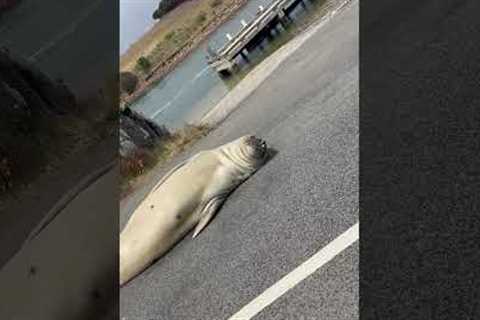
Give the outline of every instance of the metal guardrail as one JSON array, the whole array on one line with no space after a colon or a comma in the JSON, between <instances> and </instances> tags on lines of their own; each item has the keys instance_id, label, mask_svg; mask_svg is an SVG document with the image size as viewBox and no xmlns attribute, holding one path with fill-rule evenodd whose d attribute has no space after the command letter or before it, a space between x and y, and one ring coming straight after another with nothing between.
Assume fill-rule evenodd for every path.
<instances>
[{"instance_id":1,"label":"metal guardrail","mask_svg":"<svg viewBox=\"0 0 480 320\"><path fill-rule=\"evenodd\" d=\"M228 42L216 52L215 56L207 61L211 64L223 59L231 59L253 38L270 22L278 16L281 11L292 5L297 0L277 0L268 7L257 13L256 17L240 29L240 31Z\"/></svg>"}]
</instances>

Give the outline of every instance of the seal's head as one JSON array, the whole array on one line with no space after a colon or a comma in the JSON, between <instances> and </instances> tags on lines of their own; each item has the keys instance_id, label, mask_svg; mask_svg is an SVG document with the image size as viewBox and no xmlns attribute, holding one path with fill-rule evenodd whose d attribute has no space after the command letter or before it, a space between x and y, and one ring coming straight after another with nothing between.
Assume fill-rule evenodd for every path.
<instances>
[{"instance_id":1,"label":"seal's head","mask_svg":"<svg viewBox=\"0 0 480 320\"><path fill-rule=\"evenodd\" d=\"M253 161L255 162L264 160L266 156L267 152L267 146L265 141L253 135L247 135L240 138L241 142L240 147L245 155Z\"/></svg>"},{"instance_id":2,"label":"seal's head","mask_svg":"<svg viewBox=\"0 0 480 320\"><path fill-rule=\"evenodd\" d=\"M220 148L225 156L238 166L246 170L246 173L251 173L263 165L267 157L267 145L265 141L252 135L246 135Z\"/></svg>"}]
</instances>

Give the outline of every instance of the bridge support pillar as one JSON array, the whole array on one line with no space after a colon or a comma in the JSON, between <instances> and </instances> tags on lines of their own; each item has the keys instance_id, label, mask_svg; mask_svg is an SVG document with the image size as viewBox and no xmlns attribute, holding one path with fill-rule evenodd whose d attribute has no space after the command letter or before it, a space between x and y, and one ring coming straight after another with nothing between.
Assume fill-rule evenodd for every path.
<instances>
[{"instance_id":1,"label":"bridge support pillar","mask_svg":"<svg viewBox=\"0 0 480 320\"><path fill-rule=\"evenodd\" d=\"M273 36L276 36L279 32L277 26L279 25L275 24L271 29L271 34L272 32Z\"/></svg>"},{"instance_id":2,"label":"bridge support pillar","mask_svg":"<svg viewBox=\"0 0 480 320\"><path fill-rule=\"evenodd\" d=\"M247 49L245 49L241 51L240 54L243 59L248 62L249 60L246 50Z\"/></svg>"},{"instance_id":3,"label":"bridge support pillar","mask_svg":"<svg viewBox=\"0 0 480 320\"><path fill-rule=\"evenodd\" d=\"M228 76L232 73L235 66L234 62L231 60L226 59L222 59L215 67L218 74L222 76Z\"/></svg>"},{"instance_id":4,"label":"bridge support pillar","mask_svg":"<svg viewBox=\"0 0 480 320\"><path fill-rule=\"evenodd\" d=\"M218 73L221 78L229 78L227 77L231 76L231 72L228 70L221 70L223 71L219 71Z\"/></svg>"},{"instance_id":5,"label":"bridge support pillar","mask_svg":"<svg viewBox=\"0 0 480 320\"><path fill-rule=\"evenodd\" d=\"M266 31L265 36L268 37L266 38L270 40L274 38L274 35L272 33L272 28L268 28Z\"/></svg>"},{"instance_id":6,"label":"bridge support pillar","mask_svg":"<svg viewBox=\"0 0 480 320\"><path fill-rule=\"evenodd\" d=\"M283 18L279 19L280 25L284 28L282 29L286 29L286 28L288 24L291 20L287 15L284 15Z\"/></svg>"},{"instance_id":7,"label":"bridge support pillar","mask_svg":"<svg viewBox=\"0 0 480 320\"><path fill-rule=\"evenodd\" d=\"M282 9L283 15L283 19L286 20L290 21L291 19L291 18L288 12L284 9Z\"/></svg>"}]
</instances>

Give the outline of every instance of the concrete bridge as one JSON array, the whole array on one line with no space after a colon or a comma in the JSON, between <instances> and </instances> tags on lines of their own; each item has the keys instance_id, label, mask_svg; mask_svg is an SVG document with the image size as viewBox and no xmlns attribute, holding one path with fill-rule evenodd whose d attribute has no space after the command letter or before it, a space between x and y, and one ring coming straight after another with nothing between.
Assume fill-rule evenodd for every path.
<instances>
[{"instance_id":1,"label":"concrete bridge","mask_svg":"<svg viewBox=\"0 0 480 320\"><path fill-rule=\"evenodd\" d=\"M242 20L242 28L233 37L227 34L228 41L225 45L215 52L209 50L208 64L220 74L230 74L235 66L235 59L239 54L245 57L245 52L256 43L262 40L267 33L269 33L272 28L279 23L284 23L284 21L289 20L289 14L299 3L303 4L302 0L275 0L266 8L260 6L254 18L248 23Z\"/></svg>"}]
</instances>

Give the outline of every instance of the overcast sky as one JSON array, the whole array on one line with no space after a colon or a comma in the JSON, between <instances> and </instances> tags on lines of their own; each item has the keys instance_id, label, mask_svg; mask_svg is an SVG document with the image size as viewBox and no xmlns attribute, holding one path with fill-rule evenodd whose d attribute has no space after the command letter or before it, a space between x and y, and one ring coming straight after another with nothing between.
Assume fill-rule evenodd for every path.
<instances>
[{"instance_id":1,"label":"overcast sky","mask_svg":"<svg viewBox=\"0 0 480 320\"><path fill-rule=\"evenodd\" d=\"M120 0L120 53L124 53L133 42L151 28L156 21L152 19L152 15L158 5L159 0Z\"/></svg>"}]
</instances>

